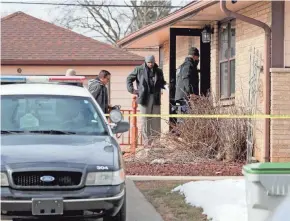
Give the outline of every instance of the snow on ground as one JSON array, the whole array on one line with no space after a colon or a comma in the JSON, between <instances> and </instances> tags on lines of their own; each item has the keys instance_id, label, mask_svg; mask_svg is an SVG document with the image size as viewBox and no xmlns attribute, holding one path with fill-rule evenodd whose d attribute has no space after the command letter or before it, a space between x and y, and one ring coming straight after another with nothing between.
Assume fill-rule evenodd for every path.
<instances>
[{"instance_id":1,"label":"snow on ground","mask_svg":"<svg viewBox=\"0 0 290 221\"><path fill-rule=\"evenodd\" d=\"M290 214L289 206L290 204L290 196L289 196L285 198L281 203L275 210L272 216L268 219L265 221L282 221L289 220Z\"/></svg>"},{"instance_id":2,"label":"snow on ground","mask_svg":"<svg viewBox=\"0 0 290 221\"><path fill-rule=\"evenodd\" d=\"M186 203L196 207L200 207L203 208L205 214L214 221L247 221L247 213L246 198L245 181L244 179L236 180L228 179L223 180L213 181L196 181L187 183L183 185L179 186L171 191L179 192L185 196ZM273 214L265 221L281 221L290 220L285 218L290 216L290 212L289 208L290 202L290 195L284 199L273 212Z\"/></svg>"},{"instance_id":3,"label":"snow on ground","mask_svg":"<svg viewBox=\"0 0 290 221\"><path fill-rule=\"evenodd\" d=\"M214 221L247 221L246 193L245 186L245 179L238 180L226 179L225 180L211 181L198 181L190 182L180 186L176 187L173 191L182 193L185 197L186 202L191 205L197 207L203 208L205 214Z\"/></svg>"}]
</instances>

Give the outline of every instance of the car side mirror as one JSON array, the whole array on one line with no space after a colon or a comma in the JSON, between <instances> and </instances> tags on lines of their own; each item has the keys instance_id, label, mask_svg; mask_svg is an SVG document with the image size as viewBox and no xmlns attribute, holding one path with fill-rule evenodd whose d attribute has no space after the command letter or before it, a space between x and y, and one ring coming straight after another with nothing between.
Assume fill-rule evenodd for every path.
<instances>
[{"instance_id":1,"label":"car side mirror","mask_svg":"<svg viewBox=\"0 0 290 221\"><path fill-rule=\"evenodd\" d=\"M113 123L112 128L112 132L115 134L119 133L123 133L129 131L130 127L130 124L128 122L124 121L123 120L123 115L121 111L117 108L118 109L113 109L110 113L110 121Z\"/></svg>"},{"instance_id":2,"label":"car side mirror","mask_svg":"<svg viewBox=\"0 0 290 221\"><path fill-rule=\"evenodd\" d=\"M114 134L123 133L129 131L130 127L130 126L129 122L123 121L120 122L116 124L115 125L112 129L112 131Z\"/></svg>"},{"instance_id":3,"label":"car side mirror","mask_svg":"<svg viewBox=\"0 0 290 221\"><path fill-rule=\"evenodd\" d=\"M121 122L123 120L123 116L122 112L118 109L115 109L111 111L109 115L110 119L112 123L117 124Z\"/></svg>"}]
</instances>

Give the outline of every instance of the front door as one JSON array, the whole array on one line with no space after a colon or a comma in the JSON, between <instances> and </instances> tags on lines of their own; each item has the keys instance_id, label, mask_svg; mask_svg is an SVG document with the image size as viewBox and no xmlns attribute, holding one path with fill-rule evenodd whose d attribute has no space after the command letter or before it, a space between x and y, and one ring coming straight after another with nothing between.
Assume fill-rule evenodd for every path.
<instances>
[{"instance_id":1,"label":"front door","mask_svg":"<svg viewBox=\"0 0 290 221\"><path fill-rule=\"evenodd\" d=\"M190 36L199 38L199 44L200 48L198 48L200 52L200 95L205 96L210 92L210 43L203 43L201 36L202 29L179 28L170 28L170 56L169 69L170 73L169 76L171 84L170 95L170 105L169 109L171 114L173 114L171 106L174 105L175 90L176 78L176 71L177 67L176 62L176 57L178 45L176 40L178 36ZM175 119L170 118L171 124ZM186 55L185 55L183 59L184 60Z\"/></svg>"}]
</instances>

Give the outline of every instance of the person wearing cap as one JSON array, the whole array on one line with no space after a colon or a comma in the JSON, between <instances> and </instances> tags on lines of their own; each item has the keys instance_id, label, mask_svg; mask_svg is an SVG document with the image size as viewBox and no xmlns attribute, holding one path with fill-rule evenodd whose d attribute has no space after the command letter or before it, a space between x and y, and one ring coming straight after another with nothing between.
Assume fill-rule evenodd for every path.
<instances>
[{"instance_id":1,"label":"person wearing cap","mask_svg":"<svg viewBox=\"0 0 290 221\"><path fill-rule=\"evenodd\" d=\"M175 99L176 102L188 101L191 98L193 98L199 95L199 79L198 72L199 72L197 67L199 62L199 51L198 49L194 47L190 47L188 53L188 55L183 63L179 68L179 72L177 78L176 84Z\"/></svg>"},{"instance_id":2,"label":"person wearing cap","mask_svg":"<svg viewBox=\"0 0 290 221\"><path fill-rule=\"evenodd\" d=\"M141 114L160 114L161 98L161 89L168 90L166 82L164 79L163 71L159 68L155 61L155 57L152 55L145 57L145 62L141 66L137 66L133 71L133 72L128 75L127 80L127 88L128 92L132 94L137 95L137 102L140 106L140 110ZM144 139L145 145L151 145L152 141L154 140L154 136L158 136L160 134L161 126L160 118L142 117L142 134ZM136 90L132 84L136 81Z\"/></svg>"},{"instance_id":3,"label":"person wearing cap","mask_svg":"<svg viewBox=\"0 0 290 221\"><path fill-rule=\"evenodd\" d=\"M194 47L190 47L188 51L188 55L185 59L185 61L181 64L177 70L176 76L175 95L175 103L176 105L175 110L177 110L177 114L184 114L188 113L190 107L189 104L190 100L196 98L199 94L199 78L198 74L199 72L197 68L199 61L199 51L198 49ZM178 118L176 123L182 123L184 119Z\"/></svg>"}]
</instances>

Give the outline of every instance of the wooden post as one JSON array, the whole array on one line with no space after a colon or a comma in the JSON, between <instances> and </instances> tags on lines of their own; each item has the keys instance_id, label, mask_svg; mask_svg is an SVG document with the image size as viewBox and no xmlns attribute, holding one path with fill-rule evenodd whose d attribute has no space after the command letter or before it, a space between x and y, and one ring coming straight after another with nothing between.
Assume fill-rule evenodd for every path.
<instances>
[{"instance_id":1,"label":"wooden post","mask_svg":"<svg viewBox=\"0 0 290 221\"><path fill-rule=\"evenodd\" d=\"M133 116L132 119L131 137L131 146L130 150L131 154L135 155L136 150L138 145L138 133L137 120L137 116ZM137 110L138 106L137 101L137 96L135 96L133 97L132 106L132 112L133 114L137 114Z\"/></svg>"}]
</instances>

